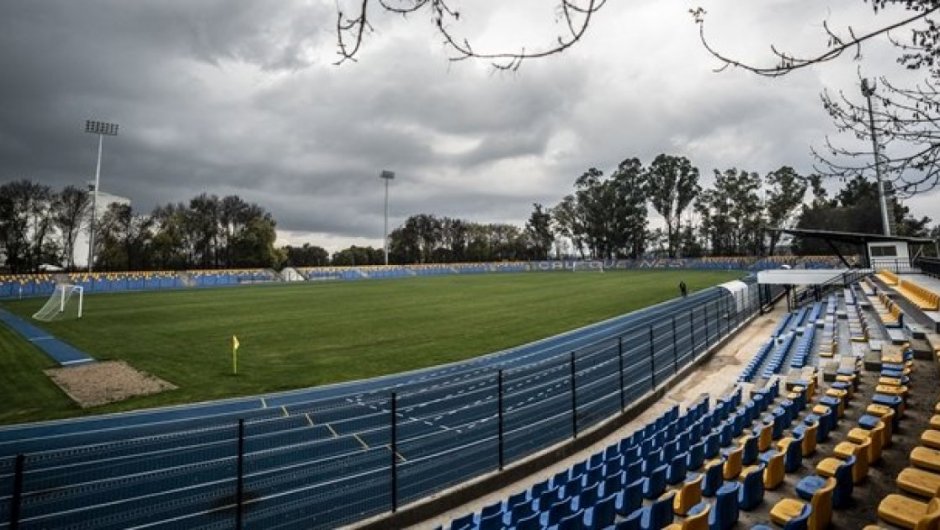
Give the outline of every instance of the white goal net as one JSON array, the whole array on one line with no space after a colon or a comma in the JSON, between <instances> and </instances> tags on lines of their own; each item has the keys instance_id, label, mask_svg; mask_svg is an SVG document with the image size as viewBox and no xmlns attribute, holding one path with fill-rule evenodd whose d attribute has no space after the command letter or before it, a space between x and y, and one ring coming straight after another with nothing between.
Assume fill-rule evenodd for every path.
<instances>
[{"instance_id":1,"label":"white goal net","mask_svg":"<svg viewBox=\"0 0 940 530\"><path fill-rule=\"evenodd\" d=\"M81 318L83 306L83 287L71 284L57 284L55 290L42 308L33 315L34 319L45 322L68 319Z\"/></svg>"}]
</instances>

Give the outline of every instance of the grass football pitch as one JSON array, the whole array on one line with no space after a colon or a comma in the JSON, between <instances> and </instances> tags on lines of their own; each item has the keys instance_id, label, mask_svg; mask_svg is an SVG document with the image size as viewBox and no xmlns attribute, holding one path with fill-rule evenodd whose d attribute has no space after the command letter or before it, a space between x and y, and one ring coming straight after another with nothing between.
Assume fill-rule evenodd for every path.
<instances>
[{"instance_id":1,"label":"grass football pitch","mask_svg":"<svg viewBox=\"0 0 940 530\"><path fill-rule=\"evenodd\" d=\"M72 403L41 371L56 364L0 323L0 423L20 422L272 392L382 375L461 360L529 342L676 297L681 279L694 291L742 276L740 272L708 271L615 271L603 273L514 273L410 278L406 279L266 285L227 288L86 295L83 319L38 324L99 360L119 359L177 385L179 389L84 411ZM2 306L27 319L45 302L45 298L4 302ZM231 375L231 335L239 338L238 375Z\"/></svg>"}]
</instances>

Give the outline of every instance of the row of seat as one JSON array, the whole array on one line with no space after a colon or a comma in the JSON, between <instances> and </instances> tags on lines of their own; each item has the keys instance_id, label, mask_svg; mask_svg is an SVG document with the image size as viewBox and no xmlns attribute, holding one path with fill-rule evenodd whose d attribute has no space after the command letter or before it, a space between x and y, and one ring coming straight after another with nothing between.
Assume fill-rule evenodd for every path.
<instances>
[{"instance_id":1,"label":"row of seat","mask_svg":"<svg viewBox=\"0 0 940 530\"><path fill-rule=\"evenodd\" d=\"M838 342L836 339L836 311L838 304L835 294L830 294L827 301L826 312L822 325L822 329L817 350L818 356L822 358L831 358L835 356L838 351Z\"/></svg>"},{"instance_id":2,"label":"row of seat","mask_svg":"<svg viewBox=\"0 0 940 530\"><path fill-rule=\"evenodd\" d=\"M937 498L940 492L940 433L935 429L940 428L940 415L930 419L930 426L921 434L921 445L913 449L909 456L912 465L901 471L896 480L897 487L901 490L901 494L889 494L879 503L878 510L879 519L894 525L910 529L921 529L936 528L940 521L940 502ZM878 387L883 390L890 386L897 387L897 395L906 396L913 363L908 355L910 349L906 349L904 358L898 358L897 354L891 353L895 357L887 359L890 374L883 368ZM865 530L875 530L881 528L876 525L868 525ZM940 403L936 403L935 412L940 413ZM901 365L895 361L903 361Z\"/></svg>"},{"instance_id":3,"label":"row of seat","mask_svg":"<svg viewBox=\"0 0 940 530\"><path fill-rule=\"evenodd\" d=\"M882 269L876 274L878 278L886 284L892 286L897 285L900 280L899 276L895 273L887 269Z\"/></svg>"},{"instance_id":4,"label":"row of seat","mask_svg":"<svg viewBox=\"0 0 940 530\"><path fill-rule=\"evenodd\" d=\"M452 529L477 528L541 528L557 525L563 528L603 528L613 524L617 515L626 516L640 509L644 498L658 498L664 496L668 484L674 484L684 477L690 451L693 466L704 459L704 444L697 445L701 450L690 449L691 440L700 438L705 424L710 430L713 416L725 418L733 403L740 399L740 394L719 402L714 411L709 411L707 397L680 416L678 407L674 407L642 429L548 479L538 483L499 502L484 507L482 511L452 520ZM664 503L659 507L647 513L647 518L662 516Z\"/></svg>"},{"instance_id":5,"label":"row of seat","mask_svg":"<svg viewBox=\"0 0 940 530\"><path fill-rule=\"evenodd\" d=\"M869 297L872 306L884 325L889 328L899 328L903 327L904 319L904 315L899 305L892 300L885 292L875 288L876 297Z\"/></svg>"},{"instance_id":6,"label":"row of seat","mask_svg":"<svg viewBox=\"0 0 940 530\"><path fill-rule=\"evenodd\" d=\"M557 524L557 528L596 528L599 521L608 521L610 513L626 515L616 528L660 528L675 517L683 517L669 528L730 528L738 518L738 510L753 510L762 502L764 490L779 487L785 473L799 468L803 452L809 454L816 449L820 419L810 418L795 429L793 437L784 437L784 432L807 404L807 391L814 391L818 374L811 368L804 387L796 387L769 413L765 413L779 393L779 380L775 379L767 388L754 392L746 404L740 404L699 443L689 445L689 452L676 454L666 465L662 459L647 459L632 473L628 470L623 481L604 484L616 488L623 483L623 492L602 488L600 492L622 495L614 498L605 497L592 507L605 506L599 512L608 515L598 518L587 512L577 515L581 502L568 501L565 508L555 510L572 512L567 518L550 511L539 516L537 524L526 521L512 526L512 511L528 512L531 507L519 508L511 501L532 501L533 495L516 494L506 501L454 521L450 528L501 528L505 525L520 528L544 528ZM497 512L501 514L498 522L484 524L484 519L493 518ZM715 503L702 502L702 495L715 497ZM652 502L641 508L636 500L644 498ZM720 405L712 416L721 420ZM731 403L740 401L740 388ZM828 413L823 420L827 424L833 413ZM752 429L746 427L756 420L757 426ZM645 449L650 452L661 440ZM641 472L647 474L630 483ZM675 489L665 489L671 484L675 484ZM534 507L546 506L540 502ZM593 492L588 498L594 500Z\"/></svg>"},{"instance_id":7,"label":"row of seat","mask_svg":"<svg viewBox=\"0 0 940 530\"><path fill-rule=\"evenodd\" d=\"M913 282L908 280L900 280L896 288L899 293L918 307L923 310L928 311L936 311L940 310L940 295Z\"/></svg>"}]
</instances>

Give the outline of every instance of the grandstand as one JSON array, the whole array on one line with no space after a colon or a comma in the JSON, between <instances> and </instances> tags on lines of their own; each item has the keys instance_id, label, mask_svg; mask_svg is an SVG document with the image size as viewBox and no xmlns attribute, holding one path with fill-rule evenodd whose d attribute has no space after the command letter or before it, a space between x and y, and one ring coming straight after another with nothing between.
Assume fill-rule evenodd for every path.
<instances>
[{"instance_id":1,"label":"grandstand","mask_svg":"<svg viewBox=\"0 0 940 530\"><path fill-rule=\"evenodd\" d=\"M882 272L868 276L840 275L794 298L788 311L760 317L784 289L759 286L753 276L521 347L449 365L346 384L177 407L0 428L0 527L62 527L87 525L102 528L137 526L289 528L440 526L447 528L850 528L932 528L940 518L940 408L935 393L940 347L934 320L939 282L929 275ZM353 280L428 275L559 269L530 263L510 265L383 266L300 270L310 281L327 278ZM709 374L711 357L757 318L769 324L762 339L726 369L734 371L732 379L686 376ZM685 391L681 406L664 405L661 399L677 384L701 384L707 395ZM484 505L468 503L474 495L512 484L519 487ZM739 268L757 267L761 260L733 260ZM637 416L651 406L658 411L654 418ZM575 462L555 469L570 454ZM447 509L447 521L432 518Z\"/></svg>"}]
</instances>

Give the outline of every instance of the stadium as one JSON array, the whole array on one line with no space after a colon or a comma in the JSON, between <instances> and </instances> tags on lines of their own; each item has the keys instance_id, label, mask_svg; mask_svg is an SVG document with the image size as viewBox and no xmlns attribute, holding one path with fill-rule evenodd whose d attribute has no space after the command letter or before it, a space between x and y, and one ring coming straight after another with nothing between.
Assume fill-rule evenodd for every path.
<instances>
[{"instance_id":1,"label":"stadium","mask_svg":"<svg viewBox=\"0 0 940 530\"><path fill-rule=\"evenodd\" d=\"M940 530L940 223L940 26L940 0L743 2L704 0L701 5L593 0L315 0L183 2L0 2L0 286L0 530L50 529L789 530Z\"/></svg>"},{"instance_id":2,"label":"stadium","mask_svg":"<svg viewBox=\"0 0 940 530\"><path fill-rule=\"evenodd\" d=\"M133 307L191 307L187 322L225 318L217 303L267 307L271 302L294 307L292 296L327 296L310 290L335 289L342 300L367 296L366 287L408 312L398 288L460 291L525 284L541 290L575 280L577 290L612 289L613 282L655 287L645 305L595 323L484 355L466 351L463 359L410 370L394 365L388 375L274 392L285 376L259 377L260 392L233 387L226 391L254 395L205 400L206 394L183 392L184 404L0 427L0 517L6 527L326 528L347 525L375 528L431 524L450 528L637 527L729 528L749 522L800 524L826 517L839 527L853 527L860 514L900 526L932 515L920 497L931 487L934 446L928 408L914 406L932 400L940 282L911 263L871 272L833 268L836 258L631 260L312 268L300 270L307 280L287 282L270 269L170 273L85 273L2 277L3 322L25 349L37 348L58 365L72 369L123 359L120 355L84 346L112 333L139 333L127 315ZM193 381L167 376L181 386L212 386L226 377L224 363L206 366L192 358ZM274 359L251 361L243 348L240 370L246 375ZM167 359L149 365L133 356L123 358L165 377ZM223 329L250 328L250 314L239 314L246 322L225 322ZM736 343L741 362L728 363L723 351ZM687 297L674 298L679 278L691 287ZM532 300L514 292L518 307L533 310ZM868 509L857 503L875 494L885 498ZM301 317L317 327L329 325L316 313ZM440 349L453 331L429 339ZM169 357L169 351L144 349L141 355ZM483 505L474 500L495 493L503 497ZM249 331L240 340L244 348L256 340ZM437 313L448 310L442 302L430 301ZM154 336L185 331L157 329ZM338 301L329 313L343 314ZM392 342L382 355L398 351ZM571 296L562 290L547 297Z\"/></svg>"}]
</instances>

